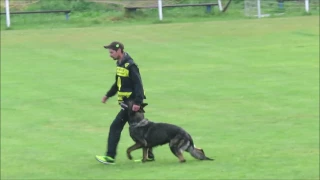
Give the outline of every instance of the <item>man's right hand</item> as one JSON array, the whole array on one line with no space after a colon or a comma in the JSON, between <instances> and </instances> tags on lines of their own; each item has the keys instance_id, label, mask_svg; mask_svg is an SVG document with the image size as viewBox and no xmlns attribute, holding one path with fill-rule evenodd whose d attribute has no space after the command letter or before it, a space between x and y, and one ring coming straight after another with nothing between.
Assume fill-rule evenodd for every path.
<instances>
[{"instance_id":1,"label":"man's right hand","mask_svg":"<svg viewBox=\"0 0 320 180\"><path fill-rule=\"evenodd\" d=\"M102 103L106 103L106 102L108 98L107 96L103 96L101 101Z\"/></svg>"}]
</instances>

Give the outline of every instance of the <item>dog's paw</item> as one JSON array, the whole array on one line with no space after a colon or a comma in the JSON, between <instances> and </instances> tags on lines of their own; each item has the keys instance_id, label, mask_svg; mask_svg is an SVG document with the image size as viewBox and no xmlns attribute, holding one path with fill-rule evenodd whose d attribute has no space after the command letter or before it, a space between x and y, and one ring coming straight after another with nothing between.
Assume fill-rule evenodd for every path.
<instances>
[{"instance_id":1,"label":"dog's paw","mask_svg":"<svg viewBox=\"0 0 320 180\"><path fill-rule=\"evenodd\" d=\"M132 160L134 158L130 155L132 154L127 154L127 158L130 160Z\"/></svg>"},{"instance_id":2,"label":"dog's paw","mask_svg":"<svg viewBox=\"0 0 320 180\"><path fill-rule=\"evenodd\" d=\"M184 159L179 161L181 163L185 163L187 161Z\"/></svg>"}]
</instances>

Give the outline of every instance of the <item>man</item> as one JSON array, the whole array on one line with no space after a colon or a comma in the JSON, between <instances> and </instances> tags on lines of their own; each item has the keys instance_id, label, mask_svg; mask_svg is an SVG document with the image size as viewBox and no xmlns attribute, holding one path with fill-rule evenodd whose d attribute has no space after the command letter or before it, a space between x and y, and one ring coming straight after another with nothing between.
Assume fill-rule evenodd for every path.
<instances>
[{"instance_id":1,"label":"man","mask_svg":"<svg viewBox=\"0 0 320 180\"><path fill-rule=\"evenodd\" d=\"M109 98L113 96L117 93L118 95L118 103L122 102L124 98L126 98L134 100L134 104L132 108L133 111L138 111L144 99L146 99L140 74L138 67L128 53L124 51L124 45L119 42L113 42L110 44L103 47L109 50L110 57L117 61L116 76L115 82L105 96L102 97L102 103L106 103ZM128 116L125 110L121 109L112 123L110 127L107 146L107 151L105 156L96 156L96 159L100 162L104 164L115 164L116 151L120 138L123 128L128 120ZM149 162L154 160L154 156L151 149L150 149L148 158Z\"/></svg>"}]
</instances>

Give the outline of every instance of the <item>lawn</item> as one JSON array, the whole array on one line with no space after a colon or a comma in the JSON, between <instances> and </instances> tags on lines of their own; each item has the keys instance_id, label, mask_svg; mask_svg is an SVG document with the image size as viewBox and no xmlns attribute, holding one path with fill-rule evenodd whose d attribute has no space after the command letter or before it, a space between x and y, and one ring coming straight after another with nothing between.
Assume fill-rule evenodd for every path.
<instances>
[{"instance_id":1,"label":"lawn","mask_svg":"<svg viewBox=\"0 0 320 180\"><path fill-rule=\"evenodd\" d=\"M319 17L313 16L301 17L219 21L208 22L141 25L131 25L100 27L29 30L1 30L1 179L251 179L319 179ZM183 127L192 135L197 146L203 148L208 156L214 158L213 162L195 160L185 152L187 163L181 165L166 145L155 148L156 162L141 164L128 160L125 155L126 148L134 143L128 135L128 125L125 126L118 148L117 164L113 166L100 164L94 159L95 155L104 155L109 126L119 110L115 96L106 104L101 104L101 98L114 81L115 65L102 46L114 40L122 41L125 45L125 50L133 57L140 68L149 106L146 107L146 117L157 122L169 122ZM133 153L134 158L140 158L142 154L140 150Z\"/></svg>"}]
</instances>

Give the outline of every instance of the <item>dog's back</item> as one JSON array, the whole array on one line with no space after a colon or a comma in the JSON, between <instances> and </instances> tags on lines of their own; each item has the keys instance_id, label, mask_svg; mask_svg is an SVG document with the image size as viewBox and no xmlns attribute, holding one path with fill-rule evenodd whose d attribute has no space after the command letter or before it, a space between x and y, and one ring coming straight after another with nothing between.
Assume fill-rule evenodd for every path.
<instances>
[{"instance_id":1,"label":"dog's back","mask_svg":"<svg viewBox=\"0 0 320 180\"><path fill-rule=\"evenodd\" d=\"M171 140L180 135L181 136L185 136L186 132L185 130L178 126L172 124L166 123L157 123L149 121L148 125L144 128L146 128L145 135L144 135L149 147L152 147L165 144L170 142Z\"/></svg>"}]
</instances>

